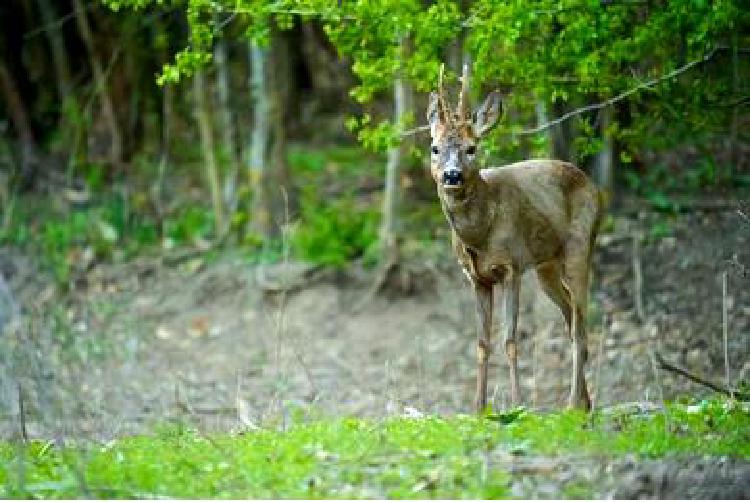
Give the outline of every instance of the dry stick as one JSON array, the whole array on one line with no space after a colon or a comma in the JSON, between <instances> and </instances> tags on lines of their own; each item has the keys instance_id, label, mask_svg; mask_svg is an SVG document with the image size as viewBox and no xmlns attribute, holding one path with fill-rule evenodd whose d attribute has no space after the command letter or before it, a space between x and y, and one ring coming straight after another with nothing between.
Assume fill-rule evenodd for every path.
<instances>
[{"instance_id":1,"label":"dry stick","mask_svg":"<svg viewBox=\"0 0 750 502\"><path fill-rule=\"evenodd\" d=\"M746 401L750 400L750 392L746 392L726 387L720 385L693 374L685 369L668 362L657 352L653 355L660 368L683 376L694 382L709 388L715 391L736 399Z\"/></svg>"},{"instance_id":2,"label":"dry stick","mask_svg":"<svg viewBox=\"0 0 750 502\"><path fill-rule=\"evenodd\" d=\"M632 263L634 278L634 296L636 316L637 316L639 322L644 322L643 291L643 282L641 261L640 254L640 235L637 231L632 238Z\"/></svg>"},{"instance_id":3,"label":"dry stick","mask_svg":"<svg viewBox=\"0 0 750 502\"><path fill-rule=\"evenodd\" d=\"M600 404L602 392L601 375L601 368L603 356L603 348L608 329L607 326L607 315L605 314L602 318L602 322L600 340L598 350L596 374L596 395L594 403L592 407L592 411L596 409Z\"/></svg>"},{"instance_id":4,"label":"dry stick","mask_svg":"<svg viewBox=\"0 0 750 502\"><path fill-rule=\"evenodd\" d=\"M640 91L654 86L662 82L673 78L713 58L718 50L724 47L715 47L700 59L694 60L666 74L642 83L632 88L602 102L586 106L576 109L564 114L556 119L540 125L534 128L518 131L514 134L523 135L529 135L539 133L557 125L573 117L584 113L601 109L614 104ZM401 137L411 135L429 130L429 125L424 125L406 131L401 134Z\"/></svg>"},{"instance_id":5,"label":"dry stick","mask_svg":"<svg viewBox=\"0 0 750 502\"><path fill-rule=\"evenodd\" d=\"M534 334L532 341L532 383L532 406L534 410L538 409L538 379L537 381L538 362L537 358L538 356L537 349L538 351L539 340L538 342L539 334Z\"/></svg>"},{"instance_id":6,"label":"dry stick","mask_svg":"<svg viewBox=\"0 0 750 502\"><path fill-rule=\"evenodd\" d=\"M426 412L425 385L425 372L424 349L424 345L423 334L417 335L418 367L418 389L419 395L417 399L420 407L420 411Z\"/></svg>"},{"instance_id":7,"label":"dry stick","mask_svg":"<svg viewBox=\"0 0 750 502\"><path fill-rule=\"evenodd\" d=\"M28 442L29 441L26 423L25 410L22 389L20 383L17 386L17 395L19 410L20 428L21 436L24 442Z\"/></svg>"},{"instance_id":8,"label":"dry stick","mask_svg":"<svg viewBox=\"0 0 750 502\"><path fill-rule=\"evenodd\" d=\"M730 373L728 349L728 312L727 289L727 273L725 270L722 274L722 316L723 338L724 353L725 373L725 384L728 388L731 382L730 379Z\"/></svg>"}]
</instances>

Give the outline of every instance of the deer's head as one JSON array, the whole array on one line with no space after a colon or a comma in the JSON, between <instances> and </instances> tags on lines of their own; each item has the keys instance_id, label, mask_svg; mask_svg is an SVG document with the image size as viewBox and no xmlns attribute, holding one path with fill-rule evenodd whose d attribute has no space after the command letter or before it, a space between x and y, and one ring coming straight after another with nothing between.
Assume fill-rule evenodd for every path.
<instances>
[{"instance_id":1,"label":"deer's head","mask_svg":"<svg viewBox=\"0 0 750 502\"><path fill-rule=\"evenodd\" d=\"M500 114L501 105L499 92L494 91L489 94L482 105L473 113L469 114L468 92L469 84L468 65L464 65L461 81L461 88L457 107L452 111L444 95L442 72L441 67L438 90L431 93L427 114L431 135L431 173L436 183L446 191L461 192L465 186L479 179L479 169L474 162L476 157L478 140L495 125Z\"/></svg>"}]
</instances>

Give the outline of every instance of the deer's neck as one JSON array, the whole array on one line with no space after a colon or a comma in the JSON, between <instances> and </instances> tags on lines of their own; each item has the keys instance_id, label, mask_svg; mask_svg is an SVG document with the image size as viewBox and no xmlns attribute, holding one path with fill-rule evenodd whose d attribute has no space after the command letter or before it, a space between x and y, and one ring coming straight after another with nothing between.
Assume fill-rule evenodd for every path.
<instances>
[{"instance_id":1,"label":"deer's neck","mask_svg":"<svg viewBox=\"0 0 750 502\"><path fill-rule=\"evenodd\" d=\"M443 210L453 230L465 245L478 250L484 249L488 240L495 212L489 186L480 178L467 185L465 189L458 194L439 186L438 190Z\"/></svg>"}]
</instances>

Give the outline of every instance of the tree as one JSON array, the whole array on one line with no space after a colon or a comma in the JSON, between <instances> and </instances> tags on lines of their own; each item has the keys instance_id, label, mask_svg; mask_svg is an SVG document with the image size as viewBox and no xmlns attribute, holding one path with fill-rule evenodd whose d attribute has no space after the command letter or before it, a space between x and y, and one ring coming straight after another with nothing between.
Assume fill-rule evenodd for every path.
<instances>
[{"instance_id":1,"label":"tree","mask_svg":"<svg viewBox=\"0 0 750 502\"><path fill-rule=\"evenodd\" d=\"M94 78L95 92L99 95L102 107L102 113L110 134L110 160L116 167L123 161L123 140L114 105L110 95L106 75L94 43L93 37L86 10L81 0L73 0L75 18L83 42L86 48Z\"/></svg>"}]
</instances>

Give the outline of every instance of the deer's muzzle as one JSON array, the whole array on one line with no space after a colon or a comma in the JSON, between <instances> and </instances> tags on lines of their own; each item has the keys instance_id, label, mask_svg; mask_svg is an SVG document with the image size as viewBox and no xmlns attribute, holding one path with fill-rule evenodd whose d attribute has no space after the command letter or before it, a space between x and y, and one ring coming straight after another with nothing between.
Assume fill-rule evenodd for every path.
<instances>
[{"instance_id":1,"label":"deer's muzzle","mask_svg":"<svg viewBox=\"0 0 750 502\"><path fill-rule=\"evenodd\" d=\"M443 184L446 186L459 186L462 184L463 180L462 172L455 169L450 169L452 170L447 170L443 172Z\"/></svg>"}]
</instances>

